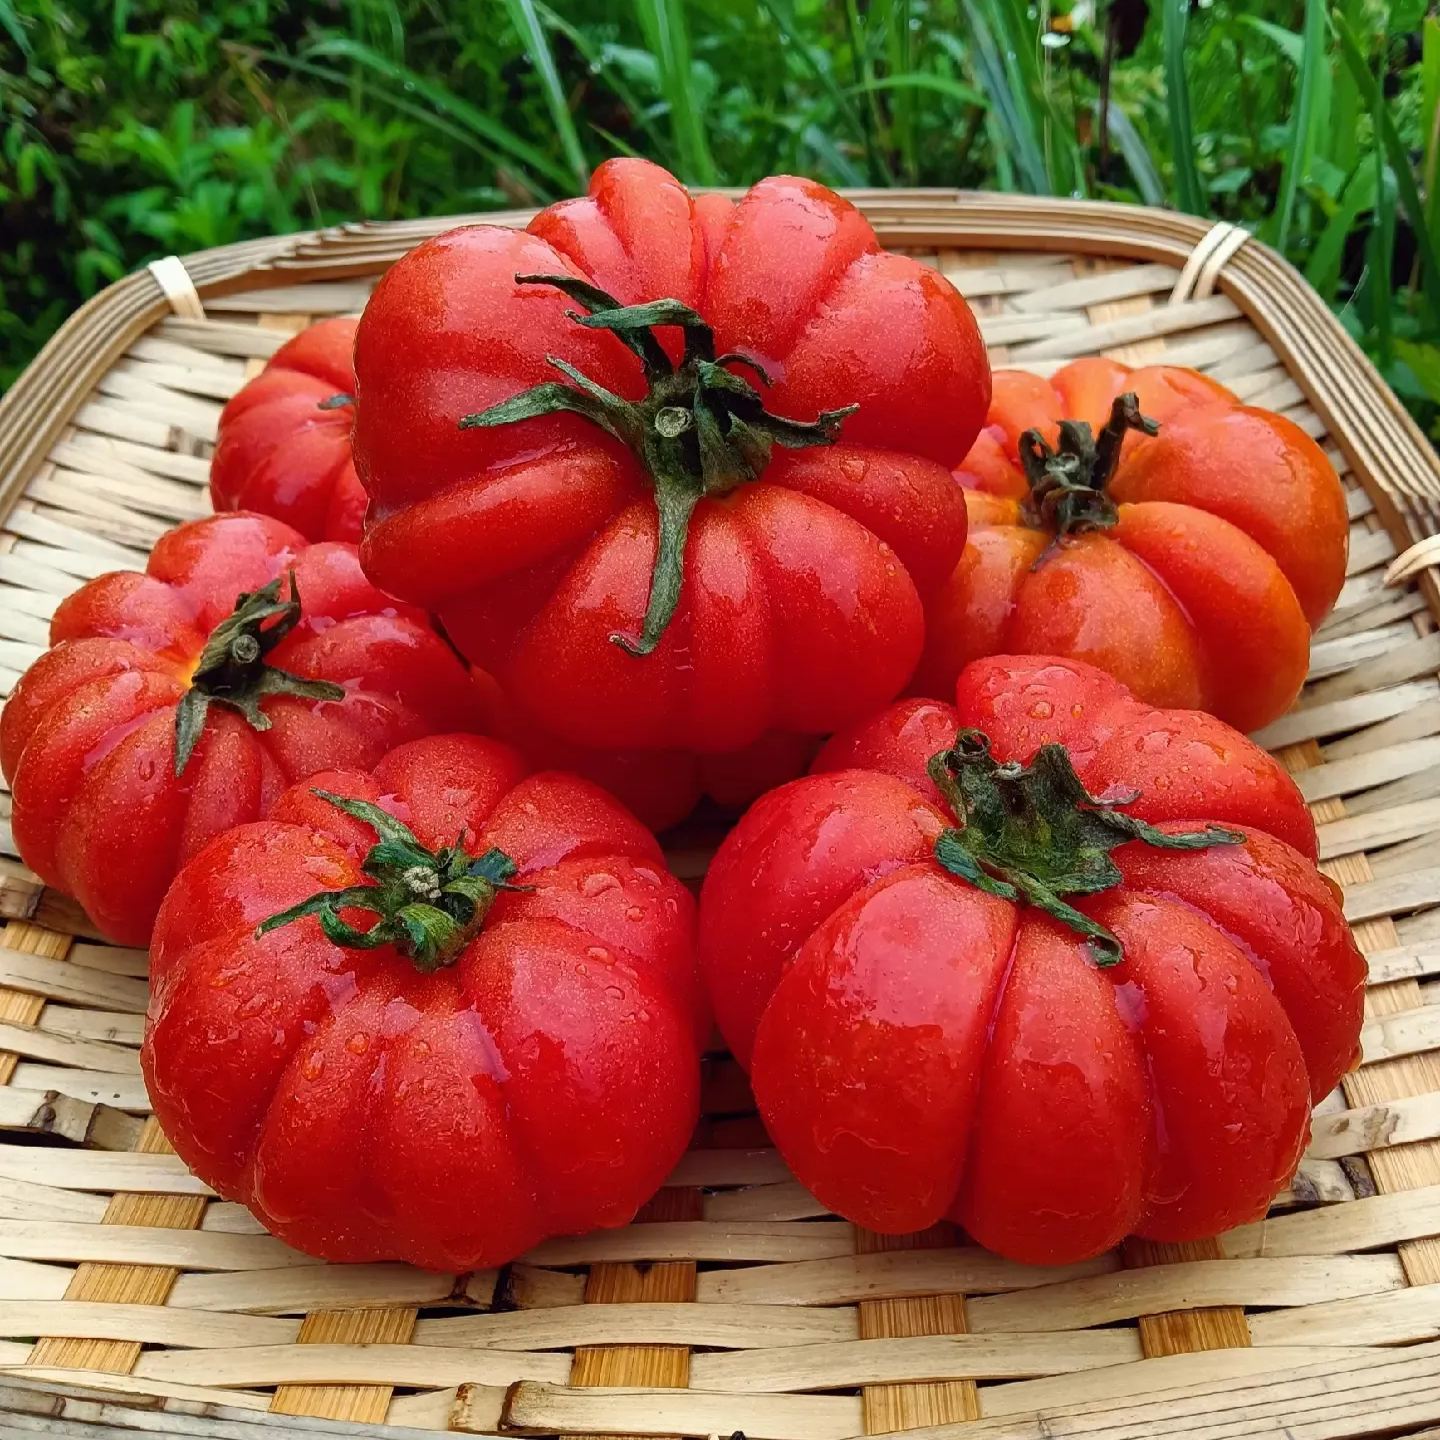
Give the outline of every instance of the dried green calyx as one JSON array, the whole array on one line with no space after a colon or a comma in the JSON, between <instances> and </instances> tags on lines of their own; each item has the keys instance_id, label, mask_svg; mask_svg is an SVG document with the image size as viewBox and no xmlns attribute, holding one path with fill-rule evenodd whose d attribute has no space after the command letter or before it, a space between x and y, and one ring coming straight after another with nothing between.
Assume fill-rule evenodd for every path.
<instances>
[{"instance_id":1,"label":"dried green calyx","mask_svg":"<svg viewBox=\"0 0 1440 1440\"><path fill-rule=\"evenodd\" d=\"M1110 852L1131 840L1168 850L1191 850L1245 842L1242 834L1215 826L1183 833L1167 833L1120 810L1139 796L1134 792L1108 800L1090 795L1078 777L1066 749L1056 742L1042 746L1028 765L994 759L987 736L976 729L961 729L952 747L932 757L927 770L960 824L941 833L934 846L937 862L952 874L999 898L1031 904L1084 937L1098 966L1111 966L1122 959L1122 945L1113 933L1064 901L1063 896L1095 894L1119 885L1123 877Z\"/></svg>"},{"instance_id":2,"label":"dried green calyx","mask_svg":"<svg viewBox=\"0 0 1440 1440\"><path fill-rule=\"evenodd\" d=\"M757 361L736 353L716 356L713 332L699 314L675 298L626 307L605 292L570 275L516 275L517 284L553 286L585 309L566 312L579 326L610 332L640 358L649 388L640 402L626 401L554 354L545 358L568 382L545 382L459 422L462 428L493 427L560 412L580 414L626 445L636 456L652 484L659 520L659 537L646 614L638 637L616 632L608 638L635 656L653 652L673 616L679 598L689 521L703 497L722 495L759 477L776 445L792 449L833 444L854 405L821 413L812 423L772 415L752 381L725 367L743 364L763 386L771 382ZM673 326L683 330L686 348L679 364L672 363L654 329Z\"/></svg>"},{"instance_id":3,"label":"dried green calyx","mask_svg":"<svg viewBox=\"0 0 1440 1440\"><path fill-rule=\"evenodd\" d=\"M325 935L336 945L360 950L392 946L408 957L423 974L454 962L482 927L486 915L501 890L522 888L509 883L517 868L513 859L495 847L475 856L467 850L463 832L452 846L428 851L402 822L372 803L315 789L312 793L374 829L378 840L362 861L361 868L375 883L318 893L259 924L257 936L310 915L316 916ZM362 930L341 917L341 910L368 912L377 918L371 927Z\"/></svg>"},{"instance_id":4,"label":"dried green calyx","mask_svg":"<svg viewBox=\"0 0 1440 1440\"><path fill-rule=\"evenodd\" d=\"M281 578L277 578L257 591L238 594L234 611L212 630L191 678L190 687L177 706L174 773L181 776L204 729L210 706L218 703L237 712L256 731L267 731L272 724L262 707L269 697L284 695L323 700L343 700L345 692L339 684L302 678L266 663L266 657L301 619L301 606L294 573L290 573L289 597L281 598Z\"/></svg>"},{"instance_id":5,"label":"dried green calyx","mask_svg":"<svg viewBox=\"0 0 1440 1440\"><path fill-rule=\"evenodd\" d=\"M1031 492L1025 506L1026 520L1037 528L1051 531L1062 545L1070 536L1113 526L1118 518L1117 508L1106 489L1117 467L1126 435L1132 431L1152 436L1158 433L1159 423L1141 414L1137 395L1126 392L1115 399L1109 419L1097 438L1086 421L1060 421L1058 447L1052 447L1036 429L1024 431L1019 442L1019 457Z\"/></svg>"}]
</instances>

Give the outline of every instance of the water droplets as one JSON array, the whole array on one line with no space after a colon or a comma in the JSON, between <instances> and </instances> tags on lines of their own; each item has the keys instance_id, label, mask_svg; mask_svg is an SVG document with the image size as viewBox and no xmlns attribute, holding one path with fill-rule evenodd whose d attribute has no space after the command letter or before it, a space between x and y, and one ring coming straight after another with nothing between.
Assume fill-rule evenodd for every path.
<instances>
[{"instance_id":1,"label":"water droplets","mask_svg":"<svg viewBox=\"0 0 1440 1440\"><path fill-rule=\"evenodd\" d=\"M357 1031L346 1040L345 1047L351 1053L358 1056L367 1052L371 1042L371 1037L367 1032Z\"/></svg>"},{"instance_id":2,"label":"water droplets","mask_svg":"<svg viewBox=\"0 0 1440 1440\"><path fill-rule=\"evenodd\" d=\"M237 1019L251 1019L262 1013L270 1004L269 996L263 991L257 991L245 999L236 1009L235 1014Z\"/></svg>"},{"instance_id":3,"label":"water droplets","mask_svg":"<svg viewBox=\"0 0 1440 1440\"><path fill-rule=\"evenodd\" d=\"M1029 713L1032 719L1045 720L1051 718L1053 711L1053 707L1051 701L1040 699L1032 706Z\"/></svg>"},{"instance_id":4,"label":"water droplets","mask_svg":"<svg viewBox=\"0 0 1440 1440\"><path fill-rule=\"evenodd\" d=\"M638 904L629 906L626 911L626 919L633 923L638 922L644 919L646 913L644 907Z\"/></svg>"},{"instance_id":5,"label":"water droplets","mask_svg":"<svg viewBox=\"0 0 1440 1440\"><path fill-rule=\"evenodd\" d=\"M316 1050L307 1055L301 1066L301 1074L306 1081L317 1081L324 1072L326 1062L323 1052Z\"/></svg>"},{"instance_id":6,"label":"water droplets","mask_svg":"<svg viewBox=\"0 0 1440 1440\"><path fill-rule=\"evenodd\" d=\"M582 894L589 898L595 898L612 890L619 888L620 882L616 876L608 872L596 871L584 877L580 887Z\"/></svg>"}]
</instances>

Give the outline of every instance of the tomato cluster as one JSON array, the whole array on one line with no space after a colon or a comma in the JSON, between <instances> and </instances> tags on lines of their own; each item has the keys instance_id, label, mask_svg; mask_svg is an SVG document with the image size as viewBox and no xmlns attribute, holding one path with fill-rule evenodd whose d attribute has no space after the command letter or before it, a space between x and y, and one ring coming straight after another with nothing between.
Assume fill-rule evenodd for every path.
<instances>
[{"instance_id":1,"label":"tomato cluster","mask_svg":"<svg viewBox=\"0 0 1440 1440\"><path fill-rule=\"evenodd\" d=\"M601 166L586 197L548 207L523 230L468 225L420 245L385 274L359 320L327 319L291 339L223 410L210 483L216 514L164 535L145 568L92 579L55 612L51 647L19 681L0 726L17 845L41 878L76 895L102 936L151 948L151 1000L141 1061L157 1117L195 1174L291 1244L330 1260L400 1259L451 1272L504 1263L548 1237L626 1223L663 1182L692 1136L711 1016L750 1077L764 1122L797 1177L838 1214L888 1233L950 1219L999 1252L1036 1264L1082 1259L1133 1233L1174 1241L1260 1216L1304 1148L1310 1109L1355 1058L1365 973L1300 795L1278 764L1239 733L1280 715L1303 681L1311 629L1334 603L1346 568L1346 503L1332 468L1304 432L1192 371L1082 359L1046 379L991 369L967 303L935 269L884 249L853 204L803 178L768 178L740 197L693 195L657 166L622 159ZM700 801L744 814L719 849L695 908L654 838Z\"/></svg>"}]
</instances>

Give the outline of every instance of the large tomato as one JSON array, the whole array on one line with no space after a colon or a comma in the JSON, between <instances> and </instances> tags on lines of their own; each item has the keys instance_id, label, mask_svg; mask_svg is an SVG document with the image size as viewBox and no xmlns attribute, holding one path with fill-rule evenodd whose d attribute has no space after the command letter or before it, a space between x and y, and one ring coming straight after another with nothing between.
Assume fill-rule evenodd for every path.
<instances>
[{"instance_id":1,"label":"large tomato","mask_svg":"<svg viewBox=\"0 0 1440 1440\"><path fill-rule=\"evenodd\" d=\"M357 337L356 461L372 502L362 561L381 587L436 610L456 645L556 737L577 745L730 752L773 730L825 734L894 696L909 676L923 643L922 598L950 574L964 546L965 507L949 473L975 439L989 396L989 366L969 307L941 275L912 259L884 252L860 212L821 186L796 178L765 179L740 200L691 194L651 163L617 159L597 170L588 197L549 207L523 231L471 225L422 244L388 271L365 310Z\"/></svg>"},{"instance_id":2,"label":"large tomato","mask_svg":"<svg viewBox=\"0 0 1440 1440\"><path fill-rule=\"evenodd\" d=\"M243 509L271 515L290 524L310 540L334 539L355 543L361 538L367 495L357 477L350 447L355 383L352 357L356 324L352 318L332 318L313 324L280 347L264 369L231 398L221 413L210 479L211 502L216 511Z\"/></svg>"},{"instance_id":3,"label":"large tomato","mask_svg":"<svg viewBox=\"0 0 1440 1440\"><path fill-rule=\"evenodd\" d=\"M1208 714L1144 706L1105 673L1077 662L1004 656L974 663L960 676L956 704L905 700L828 744L813 773L759 800L721 847L701 892L701 959L722 1031L750 1075L764 1121L799 1180L839 1214L881 1232L910 1232L949 1216L981 1243L1025 1263L1067 1263L1102 1251L1130 1233L1169 1241L1207 1236L1260 1215L1294 1170L1307 1136L1310 1102L1327 1094L1356 1055L1366 969L1344 922L1337 887L1314 868L1315 830L1296 788L1270 756Z\"/></svg>"},{"instance_id":4,"label":"large tomato","mask_svg":"<svg viewBox=\"0 0 1440 1440\"><path fill-rule=\"evenodd\" d=\"M926 650L913 685L919 693L945 693L968 661L989 654L1031 652L1078 658L1103 667L1152 704L1205 709L1243 730L1257 728L1286 711L1300 690L1308 665L1311 630L1332 607L1345 577L1349 525L1343 488L1320 447L1291 420L1241 403L1222 386L1191 370L1161 366L1136 368L1089 358L1065 366L1048 381L1022 372L998 371L986 427L957 474L970 502L971 539L961 562L929 609Z\"/></svg>"},{"instance_id":5,"label":"large tomato","mask_svg":"<svg viewBox=\"0 0 1440 1440\"><path fill-rule=\"evenodd\" d=\"M267 818L220 835L182 869L156 920L143 1068L157 1116L178 1153L206 1183L247 1206L275 1235L331 1261L398 1259L451 1273L504 1263L549 1236L627 1223L682 1155L697 1118L699 1039L706 1031L694 961L692 904L647 831L603 791L571 775L529 774L517 752L495 740L439 735L399 747L369 771L324 772L281 796Z\"/></svg>"},{"instance_id":6,"label":"large tomato","mask_svg":"<svg viewBox=\"0 0 1440 1440\"><path fill-rule=\"evenodd\" d=\"M465 667L418 611L383 596L361 573L355 547L337 542L308 545L297 531L273 519L241 512L190 522L161 536L144 572L113 572L94 579L59 605L51 625L52 646L21 678L0 719L0 762L13 790L13 832L22 857L45 881L76 896L104 936L123 944L144 945L160 900L179 866L220 830L256 818L285 786L325 767L371 764L396 744L440 729L474 728L486 715Z\"/></svg>"}]
</instances>

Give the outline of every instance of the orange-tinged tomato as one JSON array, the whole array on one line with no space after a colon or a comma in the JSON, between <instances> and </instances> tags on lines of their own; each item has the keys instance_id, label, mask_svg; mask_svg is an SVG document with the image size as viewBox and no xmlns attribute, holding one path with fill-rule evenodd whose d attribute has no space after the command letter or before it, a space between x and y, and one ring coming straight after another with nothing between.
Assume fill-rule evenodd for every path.
<instances>
[{"instance_id":1,"label":"orange-tinged tomato","mask_svg":"<svg viewBox=\"0 0 1440 1440\"><path fill-rule=\"evenodd\" d=\"M1318 444L1284 416L1243 405L1223 386L1194 371L1172 366L1129 367L1103 358L1073 361L1048 380L1020 371L997 371L986 426L956 475L967 496L971 532L966 553L927 609L927 645L911 688L924 693L942 693L970 660L994 653L1047 653L1096 663L1152 704L1203 708L1243 729L1256 729L1285 711L1297 696L1308 665L1310 633L1333 605L1346 573L1348 518L1342 485Z\"/></svg>"}]
</instances>

